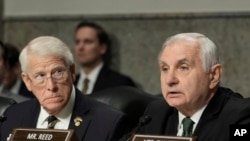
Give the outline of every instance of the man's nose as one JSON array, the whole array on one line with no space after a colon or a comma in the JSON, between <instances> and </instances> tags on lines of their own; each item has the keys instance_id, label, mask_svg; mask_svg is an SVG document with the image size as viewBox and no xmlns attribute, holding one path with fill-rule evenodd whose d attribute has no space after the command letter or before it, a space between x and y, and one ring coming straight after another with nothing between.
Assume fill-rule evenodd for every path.
<instances>
[{"instance_id":1,"label":"man's nose","mask_svg":"<svg viewBox=\"0 0 250 141\"><path fill-rule=\"evenodd\" d=\"M179 80L177 76L175 71L169 71L168 75L167 73L165 80L166 78L166 84L171 87L172 86L173 86L179 83Z\"/></svg>"},{"instance_id":2,"label":"man's nose","mask_svg":"<svg viewBox=\"0 0 250 141\"><path fill-rule=\"evenodd\" d=\"M85 47L85 43L82 41L77 44L77 45L79 49L84 49Z\"/></svg>"},{"instance_id":3,"label":"man's nose","mask_svg":"<svg viewBox=\"0 0 250 141\"><path fill-rule=\"evenodd\" d=\"M47 90L52 91L56 91L57 89L56 81L52 79L54 78L51 77L47 77L47 78L46 84Z\"/></svg>"}]
</instances>

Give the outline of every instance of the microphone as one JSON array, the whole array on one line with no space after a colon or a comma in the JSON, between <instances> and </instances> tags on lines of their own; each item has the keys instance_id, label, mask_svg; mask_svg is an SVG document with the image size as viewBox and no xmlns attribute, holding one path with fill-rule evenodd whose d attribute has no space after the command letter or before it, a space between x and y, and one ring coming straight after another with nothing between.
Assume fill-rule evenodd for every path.
<instances>
[{"instance_id":1,"label":"microphone","mask_svg":"<svg viewBox=\"0 0 250 141\"><path fill-rule=\"evenodd\" d=\"M137 126L128 134L127 135L126 139L127 137L127 140L125 141L130 141L135 133L138 132L139 129L150 122L152 119L153 118L149 115L146 115L140 118Z\"/></svg>"},{"instance_id":2,"label":"microphone","mask_svg":"<svg viewBox=\"0 0 250 141\"><path fill-rule=\"evenodd\" d=\"M139 122L137 128L139 126L140 127L145 125L151 121L152 119L153 118L149 115L146 115L142 117L139 119Z\"/></svg>"}]
</instances>

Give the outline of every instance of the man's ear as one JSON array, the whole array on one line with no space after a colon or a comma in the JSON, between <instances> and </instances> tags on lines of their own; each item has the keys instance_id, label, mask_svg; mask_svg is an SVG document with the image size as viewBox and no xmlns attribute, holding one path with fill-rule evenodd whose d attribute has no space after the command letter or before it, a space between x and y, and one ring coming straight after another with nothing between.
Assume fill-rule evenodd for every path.
<instances>
[{"instance_id":1,"label":"man's ear","mask_svg":"<svg viewBox=\"0 0 250 141\"><path fill-rule=\"evenodd\" d=\"M100 51L102 55L106 54L107 50L107 45L106 44L102 44L101 47Z\"/></svg>"},{"instance_id":2,"label":"man's ear","mask_svg":"<svg viewBox=\"0 0 250 141\"><path fill-rule=\"evenodd\" d=\"M213 68L211 68L209 76L210 80L210 86L209 84L210 89L214 89L220 82L221 77L222 73L222 68L221 64L217 64L213 66L211 67Z\"/></svg>"},{"instance_id":3,"label":"man's ear","mask_svg":"<svg viewBox=\"0 0 250 141\"><path fill-rule=\"evenodd\" d=\"M73 82L75 81L76 77L75 64L70 65L70 68L69 68Z\"/></svg>"},{"instance_id":4,"label":"man's ear","mask_svg":"<svg viewBox=\"0 0 250 141\"><path fill-rule=\"evenodd\" d=\"M31 85L31 81L28 76L28 75L22 72L21 76L23 81L24 82L26 86L29 91L32 91Z\"/></svg>"},{"instance_id":5,"label":"man's ear","mask_svg":"<svg viewBox=\"0 0 250 141\"><path fill-rule=\"evenodd\" d=\"M18 74L18 77L21 72L21 67L19 63L17 63L14 67L14 73L17 74Z\"/></svg>"}]
</instances>

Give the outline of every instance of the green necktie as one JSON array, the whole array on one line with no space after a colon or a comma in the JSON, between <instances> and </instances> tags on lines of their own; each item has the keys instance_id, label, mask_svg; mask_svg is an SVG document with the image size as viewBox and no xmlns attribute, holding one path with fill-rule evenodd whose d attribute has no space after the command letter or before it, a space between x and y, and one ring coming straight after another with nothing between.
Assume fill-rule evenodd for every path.
<instances>
[{"instance_id":1,"label":"green necktie","mask_svg":"<svg viewBox=\"0 0 250 141\"><path fill-rule=\"evenodd\" d=\"M182 136L187 137L191 137L192 135L193 126L194 122L188 117L187 117L182 120L183 128L183 132Z\"/></svg>"},{"instance_id":2,"label":"green necktie","mask_svg":"<svg viewBox=\"0 0 250 141\"><path fill-rule=\"evenodd\" d=\"M59 121L58 120L55 116L50 116L47 118L48 124L47 128L50 129L54 129L55 124Z\"/></svg>"}]
</instances>

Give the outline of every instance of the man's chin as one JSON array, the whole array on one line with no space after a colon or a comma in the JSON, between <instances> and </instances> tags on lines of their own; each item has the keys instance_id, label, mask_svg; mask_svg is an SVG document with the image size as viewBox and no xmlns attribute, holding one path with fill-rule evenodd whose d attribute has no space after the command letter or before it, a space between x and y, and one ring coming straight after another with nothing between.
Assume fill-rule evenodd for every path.
<instances>
[{"instance_id":1,"label":"man's chin","mask_svg":"<svg viewBox=\"0 0 250 141\"><path fill-rule=\"evenodd\" d=\"M172 100L167 100L167 103L172 107L177 107L175 108L182 107L184 104L184 102L180 100L174 99L176 100L170 99Z\"/></svg>"},{"instance_id":2,"label":"man's chin","mask_svg":"<svg viewBox=\"0 0 250 141\"><path fill-rule=\"evenodd\" d=\"M55 115L59 113L62 109L63 106L61 105L57 105L59 104L55 105L57 104L49 104L45 107L43 108L51 115Z\"/></svg>"},{"instance_id":3,"label":"man's chin","mask_svg":"<svg viewBox=\"0 0 250 141\"><path fill-rule=\"evenodd\" d=\"M97 61L95 60L86 60L84 61L80 61L80 63L78 63L82 66L87 67L93 67L93 65L97 64Z\"/></svg>"}]
</instances>

